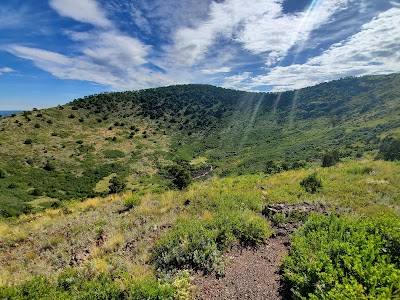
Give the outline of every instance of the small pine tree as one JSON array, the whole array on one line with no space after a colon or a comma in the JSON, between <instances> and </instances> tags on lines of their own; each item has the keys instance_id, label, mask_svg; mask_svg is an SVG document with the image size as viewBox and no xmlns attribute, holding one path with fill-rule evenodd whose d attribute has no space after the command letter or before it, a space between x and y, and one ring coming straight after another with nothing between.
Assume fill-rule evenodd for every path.
<instances>
[{"instance_id":1,"label":"small pine tree","mask_svg":"<svg viewBox=\"0 0 400 300\"><path fill-rule=\"evenodd\" d=\"M169 166L167 169L169 175L172 179L172 181L176 188L182 190L188 186L192 181L192 177L188 167L182 164L177 164L175 165Z\"/></svg>"},{"instance_id":2,"label":"small pine tree","mask_svg":"<svg viewBox=\"0 0 400 300\"><path fill-rule=\"evenodd\" d=\"M305 178L300 182L300 185L308 192L313 194L319 191L322 187L322 180L317 177L317 173L314 172Z\"/></svg>"},{"instance_id":3,"label":"small pine tree","mask_svg":"<svg viewBox=\"0 0 400 300\"><path fill-rule=\"evenodd\" d=\"M378 158L382 158L385 160L389 161L393 161L400 160L400 139L395 139L391 137L386 137L382 142L379 151Z\"/></svg>"},{"instance_id":4,"label":"small pine tree","mask_svg":"<svg viewBox=\"0 0 400 300\"><path fill-rule=\"evenodd\" d=\"M53 163L49 161L48 161L44 167L43 168L44 170L49 171L53 171L55 170L55 166L54 163Z\"/></svg>"},{"instance_id":5,"label":"small pine tree","mask_svg":"<svg viewBox=\"0 0 400 300\"><path fill-rule=\"evenodd\" d=\"M109 194L115 194L120 193L124 191L126 187L126 185L120 177L114 177L108 182L110 183L109 190Z\"/></svg>"},{"instance_id":6,"label":"small pine tree","mask_svg":"<svg viewBox=\"0 0 400 300\"><path fill-rule=\"evenodd\" d=\"M322 167L328 167L333 166L340 161L340 156L338 151L336 150L335 150L331 152L328 152L323 156L322 161Z\"/></svg>"},{"instance_id":7,"label":"small pine tree","mask_svg":"<svg viewBox=\"0 0 400 300\"><path fill-rule=\"evenodd\" d=\"M0 179L6 178L7 174L5 170L4 169L0 169Z\"/></svg>"}]
</instances>

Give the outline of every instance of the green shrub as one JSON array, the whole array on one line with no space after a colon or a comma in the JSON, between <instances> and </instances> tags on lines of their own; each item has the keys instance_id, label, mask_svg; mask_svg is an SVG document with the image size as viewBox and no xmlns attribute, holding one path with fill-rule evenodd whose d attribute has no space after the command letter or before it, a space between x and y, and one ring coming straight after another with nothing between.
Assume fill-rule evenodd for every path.
<instances>
[{"instance_id":1,"label":"green shrub","mask_svg":"<svg viewBox=\"0 0 400 300\"><path fill-rule=\"evenodd\" d=\"M315 215L309 218L304 227L295 234L289 255L283 262L283 277L288 289L296 298L307 299L393 299L400 288L400 220L394 217L379 217L371 219L363 218L328 216Z\"/></svg>"},{"instance_id":2,"label":"green shrub","mask_svg":"<svg viewBox=\"0 0 400 300\"><path fill-rule=\"evenodd\" d=\"M127 208L132 208L136 206L139 206L141 202L141 197L135 194L132 194L125 199L124 204Z\"/></svg>"},{"instance_id":3,"label":"green shrub","mask_svg":"<svg viewBox=\"0 0 400 300\"><path fill-rule=\"evenodd\" d=\"M72 299L76 300L97 299L125 299L138 300L147 299L151 300L176 299L179 291L172 284L168 283L162 284L154 278L149 278L137 280L133 279L127 274L121 274L117 276L106 275L88 276L81 274L74 270L65 270L55 282L50 282L46 277L36 277L20 285L16 285L8 287L0 287L0 299L7 299L29 300L34 299ZM123 285L119 284L122 280Z\"/></svg>"},{"instance_id":4,"label":"green shrub","mask_svg":"<svg viewBox=\"0 0 400 300\"><path fill-rule=\"evenodd\" d=\"M318 178L316 173L315 172L304 178L300 183L300 184L307 192L311 193L315 193L319 191L322 187L322 183L321 179Z\"/></svg>"},{"instance_id":5,"label":"green shrub","mask_svg":"<svg viewBox=\"0 0 400 300\"><path fill-rule=\"evenodd\" d=\"M336 151L329 152L324 155L322 159L322 167L328 167L333 166L340 161L340 157L339 152L335 150Z\"/></svg>"},{"instance_id":6,"label":"green shrub","mask_svg":"<svg viewBox=\"0 0 400 300\"><path fill-rule=\"evenodd\" d=\"M192 177L190 172L189 167L186 166L181 164L177 164L170 166L166 167L167 172L169 177L172 179L172 183L173 183L175 187L181 190L187 187L192 181Z\"/></svg>"},{"instance_id":7,"label":"green shrub","mask_svg":"<svg viewBox=\"0 0 400 300\"><path fill-rule=\"evenodd\" d=\"M7 174L7 173L4 169L0 169L0 179L2 179L6 178Z\"/></svg>"},{"instance_id":8,"label":"green shrub","mask_svg":"<svg viewBox=\"0 0 400 300\"><path fill-rule=\"evenodd\" d=\"M48 161L43 168L44 170L49 171L54 171L55 169L55 164L52 162Z\"/></svg>"},{"instance_id":9,"label":"green shrub","mask_svg":"<svg viewBox=\"0 0 400 300\"><path fill-rule=\"evenodd\" d=\"M113 159L117 158L121 158L125 157L125 153L119 150L108 149L103 151L104 155L107 158Z\"/></svg>"},{"instance_id":10,"label":"green shrub","mask_svg":"<svg viewBox=\"0 0 400 300\"><path fill-rule=\"evenodd\" d=\"M109 189L109 193L111 194L115 194L120 193L124 191L126 187L126 185L120 177L116 176L117 177L113 177L109 182L110 184Z\"/></svg>"},{"instance_id":11,"label":"green shrub","mask_svg":"<svg viewBox=\"0 0 400 300\"><path fill-rule=\"evenodd\" d=\"M382 158L385 160L391 161L400 160L400 139L395 139L392 137L386 137L382 142L379 151L378 158Z\"/></svg>"},{"instance_id":12,"label":"green shrub","mask_svg":"<svg viewBox=\"0 0 400 300\"><path fill-rule=\"evenodd\" d=\"M42 189L40 188L36 188L32 190L30 194L33 196L42 196L44 193Z\"/></svg>"},{"instance_id":13,"label":"green shrub","mask_svg":"<svg viewBox=\"0 0 400 300\"><path fill-rule=\"evenodd\" d=\"M190 269L201 270L207 273L214 272L221 277L224 273L225 262L222 256L222 252L229 249L233 242L238 242L244 246L250 246L254 247L265 241L273 232L266 221L249 210L244 211L234 211L216 216L210 220L182 220L160 240L156 244L152 251L151 261L155 264L159 272L169 272L181 269Z\"/></svg>"},{"instance_id":14,"label":"green shrub","mask_svg":"<svg viewBox=\"0 0 400 300\"><path fill-rule=\"evenodd\" d=\"M31 139L26 139L24 142L24 144L29 145L33 143L33 140Z\"/></svg>"}]
</instances>

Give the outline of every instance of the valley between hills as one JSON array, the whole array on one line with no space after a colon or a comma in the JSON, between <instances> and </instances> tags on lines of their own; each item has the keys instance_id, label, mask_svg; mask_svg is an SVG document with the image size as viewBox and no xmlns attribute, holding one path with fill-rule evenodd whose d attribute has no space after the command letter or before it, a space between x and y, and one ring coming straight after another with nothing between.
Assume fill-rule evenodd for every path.
<instances>
[{"instance_id":1,"label":"valley between hills","mask_svg":"<svg viewBox=\"0 0 400 300\"><path fill-rule=\"evenodd\" d=\"M280 93L264 93L237 91L206 85L189 84L142 90L91 95L54 108L27 111L0 119L0 299L400 299L400 74L342 79L299 90Z\"/></svg>"}]
</instances>

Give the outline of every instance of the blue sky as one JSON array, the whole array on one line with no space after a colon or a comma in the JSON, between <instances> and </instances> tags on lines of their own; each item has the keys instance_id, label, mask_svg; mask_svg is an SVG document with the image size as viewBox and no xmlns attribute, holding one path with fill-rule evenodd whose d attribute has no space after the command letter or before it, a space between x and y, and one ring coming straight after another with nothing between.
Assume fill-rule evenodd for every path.
<instances>
[{"instance_id":1,"label":"blue sky","mask_svg":"<svg viewBox=\"0 0 400 300\"><path fill-rule=\"evenodd\" d=\"M261 91L277 91L290 90L345 77L400 72L400 0L168 0L1 0L0 8L0 110L43 108L65 103L82 96L106 91L130 90L184 83L205 83L231 88Z\"/></svg>"}]
</instances>

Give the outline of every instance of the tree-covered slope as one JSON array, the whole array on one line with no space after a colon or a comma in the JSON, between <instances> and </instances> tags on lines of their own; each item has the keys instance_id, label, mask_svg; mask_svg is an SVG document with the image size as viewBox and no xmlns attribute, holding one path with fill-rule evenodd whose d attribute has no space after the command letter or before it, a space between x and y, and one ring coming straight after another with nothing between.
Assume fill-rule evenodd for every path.
<instances>
[{"instance_id":1,"label":"tree-covered slope","mask_svg":"<svg viewBox=\"0 0 400 300\"><path fill-rule=\"evenodd\" d=\"M129 189L164 189L169 183L158 171L175 160L189 160L195 167L218 166L214 169L218 174L267 172L272 165L285 169L319 158L328 150L337 149L342 156L360 155L366 151L376 151L386 136L400 137L400 75L388 75L345 79L322 84L300 90L281 93L252 93L226 89L205 85L182 85L143 90L100 94L77 99L66 105L44 110L27 112L0 120L0 192L1 215L10 216L42 206L57 204L55 199L64 200L81 198L108 192L108 180L117 174L126 181Z\"/></svg>"}]
</instances>

